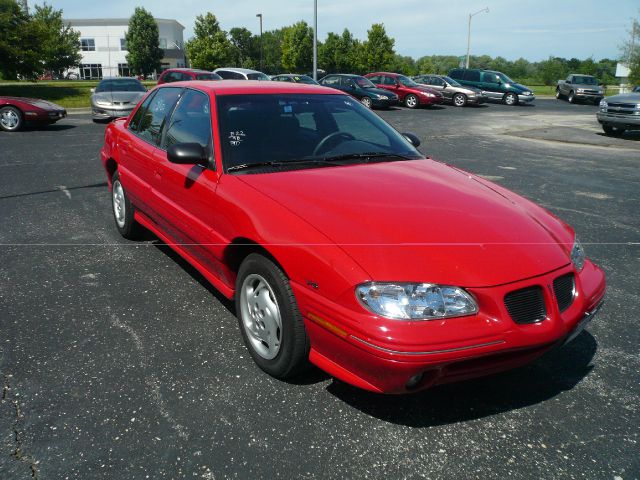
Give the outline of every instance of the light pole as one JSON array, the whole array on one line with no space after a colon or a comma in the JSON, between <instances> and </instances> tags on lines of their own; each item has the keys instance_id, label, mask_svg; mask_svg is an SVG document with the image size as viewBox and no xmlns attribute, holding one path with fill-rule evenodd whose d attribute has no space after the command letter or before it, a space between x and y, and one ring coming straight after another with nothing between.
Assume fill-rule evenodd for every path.
<instances>
[{"instance_id":1,"label":"light pole","mask_svg":"<svg viewBox=\"0 0 640 480\"><path fill-rule=\"evenodd\" d=\"M317 0L314 0L314 26L313 31L314 29L313 44L313 79L317 81Z\"/></svg>"},{"instance_id":2,"label":"light pole","mask_svg":"<svg viewBox=\"0 0 640 480\"><path fill-rule=\"evenodd\" d=\"M469 14L468 23L468 43L467 47L466 64L466 68L469 68L470 52L470 39L471 25L471 21L472 17L476 15L484 12L485 13L489 13L489 8L487 7L485 8L480 10L472 14Z\"/></svg>"},{"instance_id":3,"label":"light pole","mask_svg":"<svg viewBox=\"0 0 640 480\"><path fill-rule=\"evenodd\" d=\"M260 71L264 70L263 69L263 21L263 17L262 13L258 13L255 17L259 17L260 29Z\"/></svg>"}]
</instances>

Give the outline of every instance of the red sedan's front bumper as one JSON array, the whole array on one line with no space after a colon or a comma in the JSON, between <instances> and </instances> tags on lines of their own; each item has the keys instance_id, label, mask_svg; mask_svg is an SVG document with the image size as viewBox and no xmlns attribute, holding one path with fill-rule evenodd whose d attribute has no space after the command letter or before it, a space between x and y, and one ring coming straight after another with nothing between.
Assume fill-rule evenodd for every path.
<instances>
[{"instance_id":1,"label":"red sedan's front bumper","mask_svg":"<svg viewBox=\"0 0 640 480\"><path fill-rule=\"evenodd\" d=\"M478 315L442 320L415 322L404 322L365 315L349 318L349 310L336 304L329 305L318 295L299 285L294 288L311 342L310 361L333 376L360 388L383 393L404 393L442 384L495 373L517 367L533 361L552 347L565 341L589 314L596 311L602 302L605 294L605 279L603 271L587 260L583 271L575 275L575 294L572 304L560 313L551 285L555 279L573 271L571 265L533 279L497 287L468 289L477 299L480 309ZM530 324L517 324L510 317L503 300L507 293L534 285L543 286L547 315L543 321Z\"/></svg>"},{"instance_id":2,"label":"red sedan's front bumper","mask_svg":"<svg viewBox=\"0 0 640 480\"><path fill-rule=\"evenodd\" d=\"M419 104L424 106L435 105L443 104L444 102L444 98L442 95L438 95L434 97L429 97L422 95L417 95L419 99Z\"/></svg>"},{"instance_id":3,"label":"red sedan's front bumper","mask_svg":"<svg viewBox=\"0 0 640 480\"><path fill-rule=\"evenodd\" d=\"M26 122L32 123L47 124L54 123L66 117L67 113L65 109L59 110L43 110L39 109L36 111L28 111L24 112L24 117Z\"/></svg>"}]
</instances>

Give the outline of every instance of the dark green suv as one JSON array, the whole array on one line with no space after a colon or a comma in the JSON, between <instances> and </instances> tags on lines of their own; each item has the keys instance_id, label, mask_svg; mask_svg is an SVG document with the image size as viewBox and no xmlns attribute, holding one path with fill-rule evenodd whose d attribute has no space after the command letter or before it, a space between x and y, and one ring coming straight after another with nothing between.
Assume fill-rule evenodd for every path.
<instances>
[{"instance_id":1,"label":"dark green suv","mask_svg":"<svg viewBox=\"0 0 640 480\"><path fill-rule=\"evenodd\" d=\"M530 89L513 81L507 76L501 72L479 69L464 69L460 68L451 70L448 76L459 82L460 84L480 89L489 99L493 100L500 101L507 105L516 105L521 102L528 103L535 100L535 96Z\"/></svg>"}]
</instances>

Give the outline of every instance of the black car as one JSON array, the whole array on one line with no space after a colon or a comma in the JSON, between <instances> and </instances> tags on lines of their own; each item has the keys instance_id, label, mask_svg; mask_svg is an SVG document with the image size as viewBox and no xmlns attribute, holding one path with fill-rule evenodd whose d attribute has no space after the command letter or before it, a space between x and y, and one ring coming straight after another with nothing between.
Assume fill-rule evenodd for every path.
<instances>
[{"instance_id":1,"label":"black car","mask_svg":"<svg viewBox=\"0 0 640 480\"><path fill-rule=\"evenodd\" d=\"M292 74L279 74L271 78L272 81L279 81L293 83L299 83L317 85L319 83L312 78L306 75Z\"/></svg>"},{"instance_id":2,"label":"black car","mask_svg":"<svg viewBox=\"0 0 640 480\"><path fill-rule=\"evenodd\" d=\"M340 90L356 98L363 104L369 108L387 108L398 104L398 95L383 89L378 88L368 79L359 75L345 74L330 74L321 79L319 83L322 85Z\"/></svg>"}]
</instances>

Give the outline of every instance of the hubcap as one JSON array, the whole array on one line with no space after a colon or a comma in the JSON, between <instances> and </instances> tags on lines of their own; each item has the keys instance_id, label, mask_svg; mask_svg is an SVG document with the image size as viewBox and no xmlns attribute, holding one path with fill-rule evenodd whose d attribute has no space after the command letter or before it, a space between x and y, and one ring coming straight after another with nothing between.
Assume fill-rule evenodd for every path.
<instances>
[{"instance_id":1,"label":"hubcap","mask_svg":"<svg viewBox=\"0 0 640 480\"><path fill-rule=\"evenodd\" d=\"M368 97L363 97L362 102L365 106L370 107L371 105L371 99Z\"/></svg>"},{"instance_id":2,"label":"hubcap","mask_svg":"<svg viewBox=\"0 0 640 480\"><path fill-rule=\"evenodd\" d=\"M454 100L456 105L459 106L465 105L464 104L464 97L457 95Z\"/></svg>"},{"instance_id":3,"label":"hubcap","mask_svg":"<svg viewBox=\"0 0 640 480\"><path fill-rule=\"evenodd\" d=\"M514 104L515 102L515 96L513 95L508 95L506 99L507 104L510 105Z\"/></svg>"},{"instance_id":4,"label":"hubcap","mask_svg":"<svg viewBox=\"0 0 640 480\"><path fill-rule=\"evenodd\" d=\"M0 117L0 121L2 124L2 126L8 129L15 129L19 122L19 118L15 111L8 109L3 111Z\"/></svg>"},{"instance_id":5,"label":"hubcap","mask_svg":"<svg viewBox=\"0 0 640 480\"><path fill-rule=\"evenodd\" d=\"M406 102L408 107L415 107L417 102L417 101L416 97L412 96L408 96Z\"/></svg>"},{"instance_id":6,"label":"hubcap","mask_svg":"<svg viewBox=\"0 0 640 480\"><path fill-rule=\"evenodd\" d=\"M275 295L270 285L262 276L255 274L250 274L245 279L242 285L240 294L241 318L243 327L254 351L264 359L270 360L276 357L280 349L282 337L282 320Z\"/></svg>"},{"instance_id":7,"label":"hubcap","mask_svg":"<svg viewBox=\"0 0 640 480\"><path fill-rule=\"evenodd\" d=\"M125 217L126 213L125 208L125 202L124 191L120 182L116 180L113 185L112 189L113 205L114 214L117 225L121 228L123 228L125 224Z\"/></svg>"}]
</instances>

